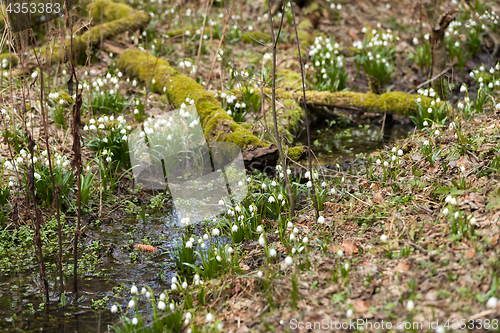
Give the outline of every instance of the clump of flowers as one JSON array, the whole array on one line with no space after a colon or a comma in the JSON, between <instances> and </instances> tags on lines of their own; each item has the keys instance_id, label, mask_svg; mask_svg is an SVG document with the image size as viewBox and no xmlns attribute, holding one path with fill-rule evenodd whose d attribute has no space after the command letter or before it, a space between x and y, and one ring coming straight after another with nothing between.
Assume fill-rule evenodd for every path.
<instances>
[{"instance_id":1,"label":"clump of flowers","mask_svg":"<svg viewBox=\"0 0 500 333\"><path fill-rule=\"evenodd\" d=\"M130 125L127 125L123 116L119 116L115 119L113 115L100 117L96 121L93 117L84 127L84 137L86 141L86 145L95 152L102 154L108 163L119 163L120 166L124 167L128 167L130 163L128 148L128 135L132 129Z\"/></svg>"},{"instance_id":2,"label":"clump of flowers","mask_svg":"<svg viewBox=\"0 0 500 333\"><path fill-rule=\"evenodd\" d=\"M422 40L416 37L411 40L414 45L415 49L415 53L411 52L408 53L408 58L418 65L422 70L425 65L428 69L430 66L432 56L431 53L431 49L429 39L429 35L428 33L423 36Z\"/></svg>"},{"instance_id":3,"label":"clump of flowers","mask_svg":"<svg viewBox=\"0 0 500 333\"><path fill-rule=\"evenodd\" d=\"M345 88L348 76L344 68L344 56L340 54L339 45L329 38L324 39L319 35L316 39L309 52L309 56L311 57L311 66L306 65L306 68L311 69L308 74L315 90L322 91L339 91Z\"/></svg>"},{"instance_id":4,"label":"clump of flowers","mask_svg":"<svg viewBox=\"0 0 500 333\"><path fill-rule=\"evenodd\" d=\"M87 90L87 89L91 91L91 96L90 100L84 102L84 108L92 109L94 115L99 112L109 115L110 114L120 114L129 104L126 100L126 98L120 94L120 80L123 75L120 71L116 76L109 73L103 78L98 77L97 79L90 84L84 82L77 88ZM87 96L87 93L82 95Z\"/></svg>"},{"instance_id":5,"label":"clump of flowers","mask_svg":"<svg viewBox=\"0 0 500 333\"><path fill-rule=\"evenodd\" d=\"M355 63L359 72L362 66L367 75L371 91L378 94L382 93L384 85L389 84L395 72L395 41L399 38L394 36L391 30L379 31L374 29L370 32L367 31L364 42L358 41L353 44L353 46L360 50L356 56Z\"/></svg>"}]
</instances>

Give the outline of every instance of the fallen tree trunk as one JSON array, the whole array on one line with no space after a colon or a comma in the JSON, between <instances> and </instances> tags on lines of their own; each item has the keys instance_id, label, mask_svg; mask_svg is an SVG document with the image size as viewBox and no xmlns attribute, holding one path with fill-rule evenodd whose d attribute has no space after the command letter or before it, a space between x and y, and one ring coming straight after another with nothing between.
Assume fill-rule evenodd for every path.
<instances>
[{"instance_id":1,"label":"fallen tree trunk","mask_svg":"<svg viewBox=\"0 0 500 333\"><path fill-rule=\"evenodd\" d=\"M433 99L419 95L404 93L406 92L390 92L379 95L370 92L364 93L360 93L347 91L337 92L328 92L306 91L306 101L308 105L315 106L321 106L334 107L358 111L369 112L387 112L407 117L418 113L418 106L415 101L420 97L422 105L429 105ZM277 90L277 96L281 98L298 100L299 102L302 98L302 92L294 92L282 90ZM443 102L435 103L441 105Z\"/></svg>"},{"instance_id":2,"label":"fallen tree trunk","mask_svg":"<svg viewBox=\"0 0 500 333\"><path fill-rule=\"evenodd\" d=\"M79 36L73 37L73 55L75 62L82 64L86 61L87 57L86 52L88 42L90 47L92 47L107 39L111 38L128 30L133 32L146 26L150 20L150 16L142 11L139 11L129 16L93 27L88 31ZM66 49L71 49L71 39L66 39L62 51L59 44L52 46L46 46L41 49L40 52L45 59L47 64L54 64L62 60L66 60Z\"/></svg>"},{"instance_id":3,"label":"fallen tree trunk","mask_svg":"<svg viewBox=\"0 0 500 333\"><path fill-rule=\"evenodd\" d=\"M72 42L69 38L65 40L63 47L61 48L60 43L55 42L51 45L46 45L41 48L36 50L38 55L44 58L44 62L45 66L51 66L63 60L67 62L67 51L73 46L72 56L74 57L75 63L84 64L87 59L87 44L92 48L104 41L127 31L133 32L139 29L146 27L152 17L141 11L134 12L132 8L123 4L102 0L88 6L92 6L91 17L97 21L101 21L101 12L105 21L116 17L117 19L93 27L81 35L75 35ZM29 62L20 68L13 72L13 76L20 76L30 74L37 66L36 62ZM30 53L34 54L34 50Z\"/></svg>"},{"instance_id":4,"label":"fallen tree trunk","mask_svg":"<svg viewBox=\"0 0 500 333\"><path fill-rule=\"evenodd\" d=\"M155 92L165 92L169 100L176 108L180 108L182 104L186 102L186 98L194 99L207 142L218 141L236 143L243 151L243 155L246 167L261 169L267 165L275 165L278 158L277 150L267 142L261 140L253 134L235 122L221 107L219 101L194 80L180 73L167 62L157 58L146 52L135 49L129 49L120 55L117 65L120 70L130 77L134 77L152 86ZM256 162L261 164L256 166Z\"/></svg>"}]
</instances>

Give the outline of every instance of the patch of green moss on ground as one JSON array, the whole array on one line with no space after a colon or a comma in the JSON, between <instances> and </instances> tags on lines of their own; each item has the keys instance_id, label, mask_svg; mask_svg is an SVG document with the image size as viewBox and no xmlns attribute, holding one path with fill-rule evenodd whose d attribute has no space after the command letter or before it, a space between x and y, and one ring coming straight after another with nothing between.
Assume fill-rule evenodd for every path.
<instances>
[{"instance_id":1,"label":"patch of green moss on ground","mask_svg":"<svg viewBox=\"0 0 500 333\"><path fill-rule=\"evenodd\" d=\"M293 147L288 149L287 154L287 156L291 159L295 161L298 161L305 152L305 150L303 147L297 146L298 147Z\"/></svg>"},{"instance_id":2,"label":"patch of green moss on ground","mask_svg":"<svg viewBox=\"0 0 500 333\"><path fill-rule=\"evenodd\" d=\"M279 80L278 84L277 84L280 88L287 89L295 90L303 88L302 87L302 78L300 73L287 69L282 69L278 71L277 76L277 80Z\"/></svg>"},{"instance_id":3,"label":"patch of green moss on ground","mask_svg":"<svg viewBox=\"0 0 500 333\"><path fill-rule=\"evenodd\" d=\"M181 36L187 32L185 31L189 31L192 36L195 31L195 29L191 26L187 26L189 27L174 29L168 30L166 33L166 35L170 37Z\"/></svg>"},{"instance_id":4,"label":"patch of green moss on ground","mask_svg":"<svg viewBox=\"0 0 500 333\"><path fill-rule=\"evenodd\" d=\"M291 99L286 99L281 102L285 108L285 118L288 123L288 130L294 133L299 129L300 123L303 118L305 114L303 110L299 104L295 100Z\"/></svg>"},{"instance_id":5,"label":"patch of green moss on ground","mask_svg":"<svg viewBox=\"0 0 500 333\"><path fill-rule=\"evenodd\" d=\"M97 23L107 22L127 17L131 13L133 9L129 6L125 4L112 2L107 0L99 0L94 3L88 4L86 9L91 11L90 14L93 19Z\"/></svg>"},{"instance_id":6,"label":"patch of green moss on ground","mask_svg":"<svg viewBox=\"0 0 500 333\"><path fill-rule=\"evenodd\" d=\"M58 93L60 97L60 99L63 99L69 104L75 103L74 102L73 98L66 92L64 91L58 91Z\"/></svg>"},{"instance_id":7,"label":"patch of green moss on ground","mask_svg":"<svg viewBox=\"0 0 500 333\"><path fill-rule=\"evenodd\" d=\"M243 41L247 43L255 43L255 41L258 41L262 43L268 43L272 41L272 37L268 34L260 31L250 31L252 32L247 32L248 36L244 34L243 35Z\"/></svg>"},{"instance_id":8,"label":"patch of green moss on ground","mask_svg":"<svg viewBox=\"0 0 500 333\"><path fill-rule=\"evenodd\" d=\"M304 11L304 16L306 16L317 13L320 14L321 14L321 10L320 6L318 2L314 1L307 6Z\"/></svg>"},{"instance_id":9,"label":"patch of green moss on ground","mask_svg":"<svg viewBox=\"0 0 500 333\"><path fill-rule=\"evenodd\" d=\"M240 126L245 129L249 131L252 131L253 127L253 124L248 122L243 122L245 123L240 123Z\"/></svg>"}]
</instances>

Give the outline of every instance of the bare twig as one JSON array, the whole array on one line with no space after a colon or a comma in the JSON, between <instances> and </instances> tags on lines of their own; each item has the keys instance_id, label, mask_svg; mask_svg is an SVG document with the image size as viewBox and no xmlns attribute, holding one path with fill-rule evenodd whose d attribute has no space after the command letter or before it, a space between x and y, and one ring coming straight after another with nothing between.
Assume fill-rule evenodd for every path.
<instances>
[{"instance_id":1,"label":"bare twig","mask_svg":"<svg viewBox=\"0 0 500 333\"><path fill-rule=\"evenodd\" d=\"M408 94L412 94L413 93L417 90L432 82L440 77L452 68L450 65L449 67L448 67L440 73L433 77L428 80L427 80L416 87L416 89L414 89L408 92Z\"/></svg>"},{"instance_id":2,"label":"bare twig","mask_svg":"<svg viewBox=\"0 0 500 333\"><path fill-rule=\"evenodd\" d=\"M294 218L293 217L295 213L294 208L294 202L290 182L287 171L286 160L282 147L281 143L281 139L279 134L277 121L276 102L276 68L277 46L279 40L279 36L281 31L281 27L283 23L284 11L286 4L286 2L283 3L283 8L282 19L279 30L277 36L275 36L271 12L271 8L270 1L267 1L268 12L269 16L269 23L271 32L272 42L272 96L271 103L272 107L274 128L275 132L275 137L279 153L282 170L284 174L284 179L288 194L290 206L290 218Z\"/></svg>"},{"instance_id":3,"label":"bare twig","mask_svg":"<svg viewBox=\"0 0 500 333\"><path fill-rule=\"evenodd\" d=\"M208 78L206 82L205 87L208 88L212 74L217 58L218 55L222 44L224 40L225 34L227 27L227 20L225 20L223 26L222 35L216 51L209 74ZM231 6L231 9L228 10L228 15L230 18L230 12L232 8Z\"/></svg>"},{"instance_id":4,"label":"bare twig","mask_svg":"<svg viewBox=\"0 0 500 333\"><path fill-rule=\"evenodd\" d=\"M79 131L80 123L80 108L82 104L82 94L78 89L79 82L74 65L73 56L73 33L71 33L69 56L71 68L70 69L70 81L68 81L68 89L71 95L72 93L74 77L74 84L76 87L76 95L75 102L73 106L73 145L72 149L74 153L73 158L70 165L77 170L77 183L78 191L77 196L78 200L77 223L77 227L75 231L73 247L73 292L75 300L78 298L78 287L77 283L78 279L78 240L80 232L81 216L81 176L82 172L81 153L81 135ZM73 32L73 21L69 13L70 0L66 0L66 16L70 24L70 31Z\"/></svg>"},{"instance_id":5,"label":"bare twig","mask_svg":"<svg viewBox=\"0 0 500 333\"><path fill-rule=\"evenodd\" d=\"M421 252L426 255L428 255L428 251L423 248L420 246L410 241L408 241L408 244L417 250Z\"/></svg>"},{"instance_id":6,"label":"bare twig","mask_svg":"<svg viewBox=\"0 0 500 333\"><path fill-rule=\"evenodd\" d=\"M195 79L198 72L199 65L198 67L198 65L200 61L202 47L204 31L207 17L209 13L213 3L213 0L207 0L207 2L205 14L200 35L199 47L198 48L198 53L196 61L196 67L194 75Z\"/></svg>"},{"instance_id":7,"label":"bare twig","mask_svg":"<svg viewBox=\"0 0 500 333\"><path fill-rule=\"evenodd\" d=\"M62 294L64 290L64 280L62 262L62 229L61 225L59 203L60 197L59 186L55 182L51 155L52 157L49 141L48 132L49 132L47 124L44 103L44 86L43 65L41 62L40 58L35 49L33 50L40 72L40 108L42 116L42 120L44 131L44 136L46 147L48 162L49 170L51 178L52 185L54 189L54 194L56 210L56 218L58 225L58 249L57 264L59 275L59 288L60 294ZM32 37L34 41L34 36L32 33ZM30 152L32 156L33 156L33 152ZM32 164L34 169L33 162Z\"/></svg>"}]
</instances>

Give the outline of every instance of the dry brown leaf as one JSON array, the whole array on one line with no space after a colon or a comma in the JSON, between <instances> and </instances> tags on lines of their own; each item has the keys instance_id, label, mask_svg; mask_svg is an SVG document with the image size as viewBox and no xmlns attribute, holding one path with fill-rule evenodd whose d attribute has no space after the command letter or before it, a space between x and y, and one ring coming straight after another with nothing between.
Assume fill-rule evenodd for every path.
<instances>
[{"instance_id":1,"label":"dry brown leaf","mask_svg":"<svg viewBox=\"0 0 500 333\"><path fill-rule=\"evenodd\" d=\"M342 244L347 254L352 255L354 253L358 253L358 249L356 245L354 243L345 241Z\"/></svg>"},{"instance_id":2,"label":"dry brown leaf","mask_svg":"<svg viewBox=\"0 0 500 333\"><path fill-rule=\"evenodd\" d=\"M150 245L140 244L136 244L135 243L134 248L145 251L152 252L154 252L153 253L158 251L159 250Z\"/></svg>"},{"instance_id":3,"label":"dry brown leaf","mask_svg":"<svg viewBox=\"0 0 500 333\"><path fill-rule=\"evenodd\" d=\"M368 306L367 306L365 301L361 299L357 299L354 304L354 309L358 312L365 312L369 310Z\"/></svg>"},{"instance_id":4,"label":"dry brown leaf","mask_svg":"<svg viewBox=\"0 0 500 333\"><path fill-rule=\"evenodd\" d=\"M397 271L405 271L409 270L409 265L402 263L404 262L399 262L397 266L392 270Z\"/></svg>"},{"instance_id":5,"label":"dry brown leaf","mask_svg":"<svg viewBox=\"0 0 500 333\"><path fill-rule=\"evenodd\" d=\"M492 246L496 245L500 236L500 234L498 234L494 235L491 239L491 244Z\"/></svg>"},{"instance_id":6,"label":"dry brown leaf","mask_svg":"<svg viewBox=\"0 0 500 333\"><path fill-rule=\"evenodd\" d=\"M475 249L474 247L470 247L466 254L466 256L468 259L472 259L474 257L475 253Z\"/></svg>"},{"instance_id":7,"label":"dry brown leaf","mask_svg":"<svg viewBox=\"0 0 500 333\"><path fill-rule=\"evenodd\" d=\"M384 199L382 192L383 191L378 191L373 193L373 199L378 202L382 202Z\"/></svg>"},{"instance_id":8,"label":"dry brown leaf","mask_svg":"<svg viewBox=\"0 0 500 333\"><path fill-rule=\"evenodd\" d=\"M461 168L462 166L467 169L469 162L467 157L465 156L461 156L456 162L458 168Z\"/></svg>"},{"instance_id":9,"label":"dry brown leaf","mask_svg":"<svg viewBox=\"0 0 500 333\"><path fill-rule=\"evenodd\" d=\"M376 183L372 183L370 186L370 190L371 189L375 191L378 191L379 188L377 184Z\"/></svg>"},{"instance_id":10,"label":"dry brown leaf","mask_svg":"<svg viewBox=\"0 0 500 333\"><path fill-rule=\"evenodd\" d=\"M358 35L351 29L348 32L349 36L354 40L358 40L360 39Z\"/></svg>"},{"instance_id":11,"label":"dry brown leaf","mask_svg":"<svg viewBox=\"0 0 500 333\"><path fill-rule=\"evenodd\" d=\"M249 271L250 269L250 267L246 264L242 262L240 262L239 267L243 269L245 271Z\"/></svg>"},{"instance_id":12,"label":"dry brown leaf","mask_svg":"<svg viewBox=\"0 0 500 333\"><path fill-rule=\"evenodd\" d=\"M327 248L327 249L329 253L333 253L336 254L338 251L339 250L339 246L337 245L329 245Z\"/></svg>"}]
</instances>

